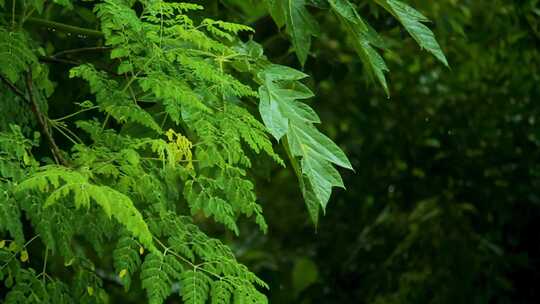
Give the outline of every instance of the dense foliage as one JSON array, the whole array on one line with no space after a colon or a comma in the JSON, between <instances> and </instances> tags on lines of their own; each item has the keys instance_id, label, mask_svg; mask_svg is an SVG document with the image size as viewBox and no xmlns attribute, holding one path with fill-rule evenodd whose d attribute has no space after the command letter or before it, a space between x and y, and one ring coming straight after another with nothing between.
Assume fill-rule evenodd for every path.
<instances>
[{"instance_id":1,"label":"dense foliage","mask_svg":"<svg viewBox=\"0 0 540 304\"><path fill-rule=\"evenodd\" d=\"M254 175L260 164L271 162L285 167L284 157L288 159L296 175L312 221L317 226L320 213L325 211L333 187L345 187L336 166L352 169L352 165L338 146L316 128L319 118L313 109L302 101L315 95L301 81L309 75L290 67L271 63L258 43L247 35L254 32L253 27L218 19L197 3L109 0L101 2L33 1L2 1L0 40L2 93L0 143L1 210L0 277L7 290L3 296L5 303L87 303L116 301L119 286L133 298L143 289L150 303L161 303L174 294L185 303L263 303L268 301L262 291L268 285L237 261L230 248L204 231L210 219L239 236L241 217L252 218L263 233L269 228L255 193ZM346 28L365 67L388 90L384 74L387 68L376 48L380 40L376 32L361 18L354 5L346 0L309 3L334 14ZM269 1L263 4L278 26L284 26L300 63L304 65L310 52L311 36L317 34L317 24L304 1ZM423 23L428 19L401 1L385 0L378 3L398 19L417 42L446 64L446 60L431 31ZM271 136L284 147L276 153Z\"/></svg>"},{"instance_id":2,"label":"dense foliage","mask_svg":"<svg viewBox=\"0 0 540 304\"><path fill-rule=\"evenodd\" d=\"M539 252L536 219L540 215L537 117L540 92L540 4L538 0L507 1L323 0L208 0L177 2L157 0L55 1L0 0L0 288L0 303L164 303L537 303Z\"/></svg>"}]
</instances>

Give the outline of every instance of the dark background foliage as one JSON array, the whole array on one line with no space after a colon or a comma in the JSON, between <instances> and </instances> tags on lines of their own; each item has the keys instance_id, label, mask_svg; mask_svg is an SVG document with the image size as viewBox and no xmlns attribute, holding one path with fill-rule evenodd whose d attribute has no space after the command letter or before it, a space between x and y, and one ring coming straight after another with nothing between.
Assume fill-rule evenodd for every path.
<instances>
[{"instance_id":1,"label":"dark background foliage","mask_svg":"<svg viewBox=\"0 0 540 304\"><path fill-rule=\"evenodd\" d=\"M268 236L256 235L237 245L242 257L271 284L270 301L275 303L538 303L539 255L538 219L540 215L538 149L539 141L538 116L540 52L540 7L538 1L415 1L411 3L432 20L430 24L449 59L450 69L445 68L417 46L389 16L378 10L367 1L357 1L364 16L369 16L371 24L388 38L386 42L394 50L383 55L389 63L390 99L374 82L368 82L359 61L347 43L347 38L333 16L312 10L323 28L303 71L313 76L310 84L318 94L313 103L324 123L321 127L344 148L356 169L355 173L344 172L347 190L333 195L327 213L315 230L309 222L290 171L271 170L271 182L261 183L259 188L270 227ZM272 60L289 65L298 65L293 53L288 52L288 42L267 16L253 16L257 32L255 39L262 42ZM254 12L248 8L240 14Z\"/></svg>"}]
</instances>

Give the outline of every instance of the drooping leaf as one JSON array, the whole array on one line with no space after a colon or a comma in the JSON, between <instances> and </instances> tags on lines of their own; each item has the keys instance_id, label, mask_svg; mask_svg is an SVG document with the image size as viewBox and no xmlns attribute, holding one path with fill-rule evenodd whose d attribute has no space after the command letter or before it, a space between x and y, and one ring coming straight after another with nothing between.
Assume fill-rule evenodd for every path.
<instances>
[{"instance_id":1,"label":"drooping leaf","mask_svg":"<svg viewBox=\"0 0 540 304\"><path fill-rule=\"evenodd\" d=\"M376 1L398 19L409 33L420 46L421 48L426 50L431 53L447 67L448 63L446 57L440 47L433 33L424 23L429 21L425 16L412 7L405 3L397 0L378 0Z\"/></svg>"},{"instance_id":2,"label":"drooping leaf","mask_svg":"<svg viewBox=\"0 0 540 304\"><path fill-rule=\"evenodd\" d=\"M317 157L345 168L352 169L352 167L349 161L343 152L334 142L311 125L297 122L292 122L290 132L288 133L291 150L294 156L301 156L314 155Z\"/></svg>"},{"instance_id":3,"label":"drooping leaf","mask_svg":"<svg viewBox=\"0 0 540 304\"><path fill-rule=\"evenodd\" d=\"M304 74L300 72L295 72L277 65L272 65L258 75L264 81L260 88L260 112L266 126L278 141L284 135L288 139L283 142L288 153L300 183L300 187L312 219L317 225L319 208L325 211L333 187L344 187L341 177L333 164L352 170L351 164L341 149L326 136L317 130L313 124L320 122L317 115L309 106L298 100L309 97L308 91L297 80L304 78ZM273 107L269 106L272 101Z\"/></svg>"},{"instance_id":4,"label":"drooping leaf","mask_svg":"<svg viewBox=\"0 0 540 304\"><path fill-rule=\"evenodd\" d=\"M291 37L292 43L298 58L298 59L303 66L307 59L311 45L311 37L317 35L319 31L317 22L309 12L307 9L305 0L279 0L281 3L281 7L284 12L286 26L288 32Z\"/></svg>"},{"instance_id":5,"label":"drooping leaf","mask_svg":"<svg viewBox=\"0 0 540 304\"><path fill-rule=\"evenodd\" d=\"M382 86L388 96L389 92L387 82L384 73L389 71L384 60L374 47L375 46L381 46L380 39L377 34L360 16L352 4L347 0L329 0L332 8L340 18L341 21L344 25L353 40L353 46L364 65L369 75L376 78Z\"/></svg>"}]
</instances>

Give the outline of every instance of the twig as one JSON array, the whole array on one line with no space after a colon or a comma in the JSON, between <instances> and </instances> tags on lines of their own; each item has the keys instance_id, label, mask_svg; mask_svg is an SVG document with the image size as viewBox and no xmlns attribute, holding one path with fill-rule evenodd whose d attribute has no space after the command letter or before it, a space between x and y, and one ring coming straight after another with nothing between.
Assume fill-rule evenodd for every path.
<instances>
[{"instance_id":1,"label":"twig","mask_svg":"<svg viewBox=\"0 0 540 304\"><path fill-rule=\"evenodd\" d=\"M87 47L72 49L61 51L51 56L54 58L64 55L76 53L81 52L101 51L107 51L112 49L111 47L101 46L98 46L94 47Z\"/></svg>"},{"instance_id":2,"label":"twig","mask_svg":"<svg viewBox=\"0 0 540 304\"><path fill-rule=\"evenodd\" d=\"M81 63L76 61L58 58L45 56L39 56L39 59L41 62L58 63L66 64L71 65L80 65Z\"/></svg>"},{"instance_id":3,"label":"twig","mask_svg":"<svg viewBox=\"0 0 540 304\"><path fill-rule=\"evenodd\" d=\"M40 234L37 234L33 237L23 245L21 249L11 255L7 262L0 267L0 271L1 271L16 257L17 253L21 252L26 249L26 247L30 245L33 241L39 237L40 237Z\"/></svg>"},{"instance_id":4,"label":"twig","mask_svg":"<svg viewBox=\"0 0 540 304\"><path fill-rule=\"evenodd\" d=\"M41 274L43 274L43 283L44 285L45 281L46 276L45 278L47 264L48 254L48 247L45 248L45 253L43 266Z\"/></svg>"},{"instance_id":5,"label":"twig","mask_svg":"<svg viewBox=\"0 0 540 304\"><path fill-rule=\"evenodd\" d=\"M3 82L17 95L22 99L26 101L28 101L28 100L24 93L17 88L13 83L2 75L0 73L0 77Z\"/></svg>"},{"instance_id":6,"label":"twig","mask_svg":"<svg viewBox=\"0 0 540 304\"><path fill-rule=\"evenodd\" d=\"M50 28L54 28L63 31L68 32L94 37L100 38L104 36L102 32L95 30L79 27L62 23L44 19L32 17L27 18L26 23L31 24L39 25Z\"/></svg>"},{"instance_id":7,"label":"twig","mask_svg":"<svg viewBox=\"0 0 540 304\"><path fill-rule=\"evenodd\" d=\"M54 158L56 162L63 165L67 165L66 161L62 155L60 150L51 134L48 126L47 121L44 115L40 110L33 93L33 87L31 71L30 69L25 75L26 77L26 85L30 102L32 106L32 110L34 113L42 130L43 133L49 142L50 147Z\"/></svg>"}]
</instances>

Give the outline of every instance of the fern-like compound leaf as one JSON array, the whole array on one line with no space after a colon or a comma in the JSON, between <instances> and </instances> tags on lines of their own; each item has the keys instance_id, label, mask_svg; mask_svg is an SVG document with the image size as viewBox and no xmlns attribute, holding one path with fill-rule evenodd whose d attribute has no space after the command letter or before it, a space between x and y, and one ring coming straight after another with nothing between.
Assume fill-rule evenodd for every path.
<instances>
[{"instance_id":1,"label":"fern-like compound leaf","mask_svg":"<svg viewBox=\"0 0 540 304\"><path fill-rule=\"evenodd\" d=\"M129 235L125 235L118 240L116 247L113 252L113 257L115 270L120 279L124 285L126 291L128 291L130 287L132 281L132 277L134 273L138 270L141 264L140 252L142 247L133 237Z\"/></svg>"},{"instance_id":2,"label":"fern-like compound leaf","mask_svg":"<svg viewBox=\"0 0 540 304\"><path fill-rule=\"evenodd\" d=\"M107 186L102 186L94 185L89 182L88 177L81 173L56 166L49 166L22 182L17 189L18 191L39 190L47 193L50 188L56 189L49 196L44 205L49 206L60 202L60 200L67 197L72 193L74 198L74 203L77 208L84 207L88 208L91 200L95 201L104 211L109 217L113 217L120 223L125 226L132 235L138 238L143 245L151 250L155 250L152 240L152 236L142 216L129 197Z\"/></svg>"},{"instance_id":3,"label":"fern-like compound leaf","mask_svg":"<svg viewBox=\"0 0 540 304\"><path fill-rule=\"evenodd\" d=\"M204 272L195 270L187 270L182 273L180 277L181 291L183 301L187 304L204 304L208 298L210 289L210 279Z\"/></svg>"}]
</instances>

